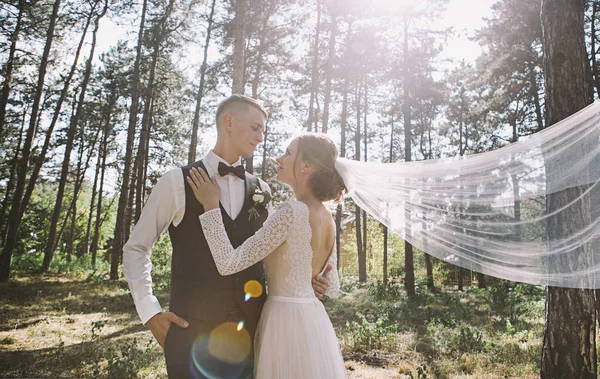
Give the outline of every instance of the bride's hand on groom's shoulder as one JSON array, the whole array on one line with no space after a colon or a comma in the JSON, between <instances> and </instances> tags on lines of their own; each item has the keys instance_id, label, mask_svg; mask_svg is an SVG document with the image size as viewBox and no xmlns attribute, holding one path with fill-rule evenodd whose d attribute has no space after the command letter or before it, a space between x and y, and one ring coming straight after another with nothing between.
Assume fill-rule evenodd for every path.
<instances>
[{"instance_id":1,"label":"bride's hand on groom's shoulder","mask_svg":"<svg viewBox=\"0 0 600 379\"><path fill-rule=\"evenodd\" d=\"M178 316L172 312L160 312L155 315L150 319L145 324L151 331L153 335L161 347L165 348L164 347L165 340L169 329L173 323L177 325L182 328L187 328L189 324L187 321Z\"/></svg>"},{"instance_id":2,"label":"bride's hand on groom's shoulder","mask_svg":"<svg viewBox=\"0 0 600 379\"><path fill-rule=\"evenodd\" d=\"M212 209L218 208L220 197L220 188L216 180L216 177L209 178L205 171L194 167L190 169L190 175L186 177L186 179L193 191L196 198L203 206L205 211L208 211Z\"/></svg>"}]
</instances>

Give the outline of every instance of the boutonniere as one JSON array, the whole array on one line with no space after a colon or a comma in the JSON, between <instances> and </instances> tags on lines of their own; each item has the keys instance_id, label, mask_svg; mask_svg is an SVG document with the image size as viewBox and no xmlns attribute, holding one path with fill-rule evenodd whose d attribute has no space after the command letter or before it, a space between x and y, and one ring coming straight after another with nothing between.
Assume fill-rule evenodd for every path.
<instances>
[{"instance_id":1,"label":"boutonniere","mask_svg":"<svg viewBox=\"0 0 600 379\"><path fill-rule=\"evenodd\" d=\"M270 193L266 191L262 191L257 185L253 185L253 191L252 200L254 203L252 207L249 211L249 220L255 219L259 217L258 208L261 207L266 209L267 204L272 200Z\"/></svg>"}]
</instances>

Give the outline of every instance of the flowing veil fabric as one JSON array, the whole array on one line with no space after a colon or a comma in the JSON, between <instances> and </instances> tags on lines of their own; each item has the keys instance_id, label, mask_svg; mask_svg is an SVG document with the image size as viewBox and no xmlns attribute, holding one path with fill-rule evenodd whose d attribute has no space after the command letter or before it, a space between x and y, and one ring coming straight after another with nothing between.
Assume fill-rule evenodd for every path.
<instances>
[{"instance_id":1,"label":"flowing veil fabric","mask_svg":"<svg viewBox=\"0 0 600 379\"><path fill-rule=\"evenodd\" d=\"M600 103L595 103L554 125L498 150L460 157L412 162L392 163L357 162L339 158L335 166L349 190L349 194L358 205L397 234L424 252L450 263L485 274L519 282L574 288L600 288L600 143ZM547 206L547 199L566 190L577 192L576 199L557 209ZM564 235L565 222L569 223L569 233ZM574 218L585 221L571 223Z\"/></svg>"}]
</instances>

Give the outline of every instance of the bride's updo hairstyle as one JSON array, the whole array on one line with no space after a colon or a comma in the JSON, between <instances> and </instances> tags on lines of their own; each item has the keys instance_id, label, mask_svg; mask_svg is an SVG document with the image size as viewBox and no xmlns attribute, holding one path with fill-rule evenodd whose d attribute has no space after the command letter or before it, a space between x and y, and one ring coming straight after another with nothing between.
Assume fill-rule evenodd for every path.
<instances>
[{"instance_id":1,"label":"bride's updo hairstyle","mask_svg":"<svg viewBox=\"0 0 600 379\"><path fill-rule=\"evenodd\" d=\"M323 202L331 200L339 203L342 199L344 194L347 193L347 189L341 177L336 170L334 166L338 157L338 151L336 145L327 135L318 133L306 133L298 137L298 142L297 148L298 152L294 166L299 158L315 167L315 170L310 178L308 183L311 190L317 199Z\"/></svg>"}]
</instances>

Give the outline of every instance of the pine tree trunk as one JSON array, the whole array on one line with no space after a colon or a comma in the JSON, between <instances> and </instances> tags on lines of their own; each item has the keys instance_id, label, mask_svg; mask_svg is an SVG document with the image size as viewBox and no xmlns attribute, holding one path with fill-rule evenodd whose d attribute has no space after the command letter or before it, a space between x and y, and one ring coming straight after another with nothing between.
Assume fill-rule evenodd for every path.
<instances>
[{"instance_id":1,"label":"pine tree trunk","mask_svg":"<svg viewBox=\"0 0 600 379\"><path fill-rule=\"evenodd\" d=\"M73 200L73 210L71 216L70 228L69 233L69 237L67 241L67 251L66 258L67 262L71 262L72 258L75 241L76 224L77 204L77 199L76 196Z\"/></svg>"},{"instance_id":2,"label":"pine tree trunk","mask_svg":"<svg viewBox=\"0 0 600 379\"><path fill-rule=\"evenodd\" d=\"M92 237L92 219L93 221L96 207L96 196L98 196L98 203L101 203L103 178L104 171L106 148L110 124L112 110L114 107L116 100L114 86L105 109L107 110L105 117L106 117L106 122L102 128L102 129L97 132L103 134L99 143L96 166L92 191L92 197L90 203L89 215L86 229L85 244L83 251L86 255L90 253L90 238L95 239L96 238L96 234ZM99 214L96 217L96 225L98 222ZM100 189L98 189L98 183L100 180ZM95 259L93 263L95 264Z\"/></svg>"},{"instance_id":3,"label":"pine tree trunk","mask_svg":"<svg viewBox=\"0 0 600 379\"><path fill-rule=\"evenodd\" d=\"M21 147L22 139L26 121L27 109L26 107L23 115L22 122L17 143L14 154L11 164L9 179L7 183L5 194L0 211L0 246L4 246L6 240L7 234L6 236L7 229L5 223L7 214L8 206L8 202L12 193L15 182L15 177L17 169L19 162L19 154Z\"/></svg>"},{"instance_id":4,"label":"pine tree trunk","mask_svg":"<svg viewBox=\"0 0 600 379\"><path fill-rule=\"evenodd\" d=\"M435 288L434 283L432 258L429 254L425 253L424 254L425 263L426 267L427 287L429 291L433 291Z\"/></svg>"},{"instance_id":5,"label":"pine tree trunk","mask_svg":"<svg viewBox=\"0 0 600 379\"><path fill-rule=\"evenodd\" d=\"M592 14L590 23L591 23L590 41L591 51L591 63L593 78L593 80L598 96L600 96L600 74L598 69L598 65L596 55L597 54L596 47L596 42L597 38L596 33L596 22L598 10L598 5L599 5L597 1L592 1Z\"/></svg>"},{"instance_id":6,"label":"pine tree trunk","mask_svg":"<svg viewBox=\"0 0 600 379\"><path fill-rule=\"evenodd\" d=\"M388 228L382 224L383 234L383 285L387 287L388 283Z\"/></svg>"},{"instance_id":7,"label":"pine tree trunk","mask_svg":"<svg viewBox=\"0 0 600 379\"><path fill-rule=\"evenodd\" d=\"M0 141L3 141L3 128L5 123L6 113L6 107L8 103L12 81L12 76L14 65L16 48L19 34L21 29L23 13L25 6L25 0L19 0L17 6L19 11L18 12L17 20L14 31L11 36L11 42L8 59L4 65L4 77L5 79L1 90L0 91Z\"/></svg>"},{"instance_id":8,"label":"pine tree trunk","mask_svg":"<svg viewBox=\"0 0 600 379\"><path fill-rule=\"evenodd\" d=\"M111 117L112 111L116 102L116 97L113 89L110 97L111 101L109 101L108 110L105 123L101 145L98 154L102 156L102 160L100 164L100 180L98 192L98 199L96 209L96 213L94 231L91 244L92 266L95 267L96 261L99 238L102 212L103 190L104 178L106 170L106 161L108 153L108 139L111 126Z\"/></svg>"},{"instance_id":9,"label":"pine tree trunk","mask_svg":"<svg viewBox=\"0 0 600 379\"><path fill-rule=\"evenodd\" d=\"M585 2L568 0L543 0L541 13L544 53L544 68L546 96L546 125L552 125L585 107L593 101L589 91L589 68L585 46L584 21ZM544 331L541 370L541 378L597 378L596 334L596 308L594 290L588 290L548 287L546 295L546 319ZM559 239L571 237L575 232L590 224L589 197L584 196L581 207L563 212L559 212L548 220L548 235L550 244ZM587 187L574 187L546 197L547 213L551 214L577 199L586 191ZM593 253L587 245L571 253L565 269L578 270L589 265ZM547 181L552 181L552 166L547 168Z\"/></svg>"},{"instance_id":10,"label":"pine tree trunk","mask_svg":"<svg viewBox=\"0 0 600 379\"><path fill-rule=\"evenodd\" d=\"M252 92L251 97L258 100L260 82L263 70L265 46L265 41L267 30L268 23L270 18L272 14L268 11L263 17L262 28L260 33L260 37L258 45L258 53L256 61L256 65L255 74L252 81ZM254 154L250 158L245 159L246 167L246 171L251 174L254 174ZM263 151L266 145L263 140Z\"/></svg>"},{"instance_id":11,"label":"pine tree trunk","mask_svg":"<svg viewBox=\"0 0 600 379\"><path fill-rule=\"evenodd\" d=\"M325 79L325 90L323 112L322 129L322 133L327 133L328 129L329 112L331 100L332 87L333 67L333 63L335 56L335 41L337 29L336 28L336 24L335 9L331 9L331 28L329 40L329 53L325 71L326 78ZM351 24L349 28L349 34L350 30Z\"/></svg>"},{"instance_id":12,"label":"pine tree trunk","mask_svg":"<svg viewBox=\"0 0 600 379\"><path fill-rule=\"evenodd\" d=\"M39 156L36 161L28 182L27 188L23 197L20 209L20 218L21 220L28 205L40 172L43 165L46 159L46 155L48 151L53 134L54 129L60 117L62 106L68 94L71 82L77 67L80 55L89 26L93 17L95 7L91 11L89 16L86 20L86 24L82 33L75 55L73 62L65 80L58 100L57 101L52 119L46 133L45 139Z\"/></svg>"},{"instance_id":13,"label":"pine tree trunk","mask_svg":"<svg viewBox=\"0 0 600 379\"><path fill-rule=\"evenodd\" d=\"M196 150L198 142L198 134L201 104L204 92L205 78L207 70L207 64L208 50L210 43L212 28L214 20L214 16L216 0L213 0L211 6L211 10L209 15L204 48L203 53L203 59L200 71L200 82L198 92L196 96L196 103L192 128L192 132L190 146L188 156L188 165L196 161Z\"/></svg>"},{"instance_id":14,"label":"pine tree trunk","mask_svg":"<svg viewBox=\"0 0 600 379\"><path fill-rule=\"evenodd\" d=\"M405 161L407 162L411 161L411 121L409 87L410 73L408 62L408 20L405 16L404 23L404 39L403 52L404 56L403 99L404 132L405 144ZM413 255L413 247L409 242L405 241L405 288L409 297L414 297L415 295L414 260ZM409 235L411 230L406 230ZM406 217L411 217L408 213Z\"/></svg>"},{"instance_id":15,"label":"pine tree trunk","mask_svg":"<svg viewBox=\"0 0 600 379\"><path fill-rule=\"evenodd\" d=\"M146 100L142 120L142 125L137 152L134 164L134 169L136 173L135 204L135 212L134 223L138 221L142 211L145 183L145 169L148 158L148 152L147 147L150 137L152 108L154 95L156 71L161 45L165 36L166 23L171 15L174 3L174 0L170 0L161 18L156 31L151 58L150 70L147 87ZM130 227L128 222L126 228Z\"/></svg>"},{"instance_id":16,"label":"pine tree trunk","mask_svg":"<svg viewBox=\"0 0 600 379\"><path fill-rule=\"evenodd\" d=\"M58 12L60 5L60 0L56 0L53 7L48 29L46 35L46 40L40 64L36 89L33 100L30 122L23 147L23 151L18 169L17 182L15 192L13 196L10 214L9 215L7 233L8 237L0 258L0 282L6 282L9 280L12 257L17 241L17 235L19 224L20 206L23 194L33 138L35 133L42 95L50 50L54 35L54 29L58 16Z\"/></svg>"},{"instance_id":17,"label":"pine tree trunk","mask_svg":"<svg viewBox=\"0 0 600 379\"><path fill-rule=\"evenodd\" d=\"M128 199L128 203L126 209L124 221L124 226L123 243L127 242L130 236L131 226L132 222L131 221L134 214L134 207L135 191L137 187L137 182L139 179L137 174L133 174L129 189ZM119 252L118 259L120 263L122 254L122 248Z\"/></svg>"},{"instance_id":18,"label":"pine tree trunk","mask_svg":"<svg viewBox=\"0 0 600 379\"><path fill-rule=\"evenodd\" d=\"M53 256L53 254L60 240L60 236L64 227L61 230L57 238L57 232L60 215L62 208L62 204L65 190L68 179L68 172L70 157L72 150L76 129L73 120L75 116L77 104L75 99L73 99L73 108L68 130L66 143L58 186L55 205L54 206L44 253L44 258L42 267L42 271L47 271ZM65 221L70 217L68 212Z\"/></svg>"},{"instance_id":19,"label":"pine tree trunk","mask_svg":"<svg viewBox=\"0 0 600 379\"><path fill-rule=\"evenodd\" d=\"M340 148L340 157L344 158L346 154L346 134L347 122L348 98L349 82L347 76L344 79L343 95L342 110L340 127L341 129L340 133L341 137ZM338 204L336 211L336 252L338 260L338 269L340 264L341 242L341 233L342 211L342 205Z\"/></svg>"},{"instance_id":20,"label":"pine tree trunk","mask_svg":"<svg viewBox=\"0 0 600 379\"><path fill-rule=\"evenodd\" d=\"M53 213L46 247L44 253L44 258L42 270L47 271L53 256L55 243L59 240L55 240L56 234L56 229L61 210L65 187L67 180L70 157L77 128L83 109L87 89L92 71L92 63L94 56L96 45L100 19L106 14L108 7L108 0L105 0L105 4L102 12L95 20L94 29L92 35L92 42L84 73L76 111L71 120L68 131L64 157L61 172L57 197Z\"/></svg>"},{"instance_id":21,"label":"pine tree trunk","mask_svg":"<svg viewBox=\"0 0 600 379\"><path fill-rule=\"evenodd\" d=\"M309 103L309 112L307 122L307 131L311 133L312 129L313 120L315 124L314 129L315 133L318 131L317 127L317 123L318 123L313 110L316 94L317 96L318 84L318 69L319 47L320 30L321 22L321 4L320 0L317 0L317 20L315 36L313 47L313 57L311 77L311 89Z\"/></svg>"},{"instance_id":22,"label":"pine tree trunk","mask_svg":"<svg viewBox=\"0 0 600 379\"><path fill-rule=\"evenodd\" d=\"M84 180L85 178L85 174L89 166L90 159L93 154L93 150L99 133L97 133L90 144L90 152L87 156L85 166L81 169L81 164L83 157L84 148L81 149L78 157L78 161L75 178L74 187L72 198L61 228L56 238L56 242L53 248L55 251L62 238L64 231L71 216L76 214L76 208L78 196ZM67 253L70 254L69 250L72 243L70 240L67 240ZM83 146L82 142L81 146Z\"/></svg>"},{"instance_id":23,"label":"pine tree trunk","mask_svg":"<svg viewBox=\"0 0 600 379\"><path fill-rule=\"evenodd\" d=\"M366 282L367 278L366 261L366 252L365 243L366 235L363 235L364 229L361 224L364 226L364 222L361 222L362 212L360 208L356 205L355 213L357 249L358 257L359 281L362 282ZM361 92L362 88L360 80L355 83L357 87L356 102L356 113L357 115L355 135L354 142L355 140L355 160L360 161L361 155L360 151L361 147Z\"/></svg>"},{"instance_id":24,"label":"pine tree trunk","mask_svg":"<svg viewBox=\"0 0 600 379\"><path fill-rule=\"evenodd\" d=\"M533 66L529 71L531 86L531 95L534 101L535 113L536 115L537 131L543 130L544 126L543 117L541 107L539 93L539 89L536 76L535 68Z\"/></svg>"},{"instance_id":25,"label":"pine tree trunk","mask_svg":"<svg viewBox=\"0 0 600 379\"><path fill-rule=\"evenodd\" d=\"M267 150L268 152L267 145L268 147L269 129L269 124L268 119L266 123L265 122L265 127L263 135L264 136L263 143L263 153L261 167L261 179L266 182L267 176L266 178L267 172L267 161L268 157Z\"/></svg>"},{"instance_id":26,"label":"pine tree trunk","mask_svg":"<svg viewBox=\"0 0 600 379\"><path fill-rule=\"evenodd\" d=\"M357 244L358 264L359 274L359 282L363 283L367 281L366 262L366 254L363 249L362 237L361 222L361 211L360 207L356 204L355 209L356 236Z\"/></svg>"},{"instance_id":27,"label":"pine tree trunk","mask_svg":"<svg viewBox=\"0 0 600 379\"><path fill-rule=\"evenodd\" d=\"M245 30L246 8L246 0L236 0L236 12L235 19L234 40L233 63L233 72L232 79L233 77L232 92L234 94L244 94L245 52Z\"/></svg>"},{"instance_id":28,"label":"pine tree trunk","mask_svg":"<svg viewBox=\"0 0 600 379\"><path fill-rule=\"evenodd\" d=\"M128 225L126 225L126 208L129 202L128 196L130 188L131 165L133 145L137 123L138 106L139 98L138 88L140 77L140 63L142 52L143 37L147 5L148 0L144 0L143 2L135 61L133 70L133 74L131 94L131 104L129 118L125 158L116 219L114 239L111 249L111 264L110 279L114 280L118 280L118 272L119 260L124 242L124 238Z\"/></svg>"},{"instance_id":29,"label":"pine tree trunk","mask_svg":"<svg viewBox=\"0 0 600 379\"><path fill-rule=\"evenodd\" d=\"M93 220L97 191L98 182L101 168L101 159L100 148L97 156L97 160L96 167L94 173L94 179L92 187L92 194L90 202L90 206L86 228L86 232L84 242L84 247L81 251L81 255L85 254L89 254L90 250L90 241L92 221Z\"/></svg>"},{"instance_id":30,"label":"pine tree trunk","mask_svg":"<svg viewBox=\"0 0 600 379\"><path fill-rule=\"evenodd\" d=\"M384 241L383 242L384 247L383 248L383 285L386 286L388 285L388 238L389 232L388 227L382 224L383 236ZM393 150L394 134L394 118L392 113L391 117L390 142L389 149L389 163L392 163L394 161L393 156L394 148Z\"/></svg>"},{"instance_id":31,"label":"pine tree trunk","mask_svg":"<svg viewBox=\"0 0 600 379\"><path fill-rule=\"evenodd\" d=\"M84 135L83 131L84 127L82 127L81 130L79 142L79 151L76 168L76 177L75 184L73 192L72 207L73 211L72 211L70 227L69 233L69 237L67 241L67 261L70 262L72 256L75 243L75 239L77 208L77 201L79 189L79 177L81 176L82 182L84 174L81 173L82 169L82 165L84 149Z\"/></svg>"},{"instance_id":32,"label":"pine tree trunk","mask_svg":"<svg viewBox=\"0 0 600 379\"><path fill-rule=\"evenodd\" d=\"M367 162L368 160L368 142L367 135L368 131L367 126L368 104L368 76L366 73L363 82L364 89L363 94L363 106L364 108L362 113L363 115L363 139L364 161ZM363 209L362 213L363 221L363 253L366 256L368 249L368 234L367 213Z\"/></svg>"}]
</instances>

